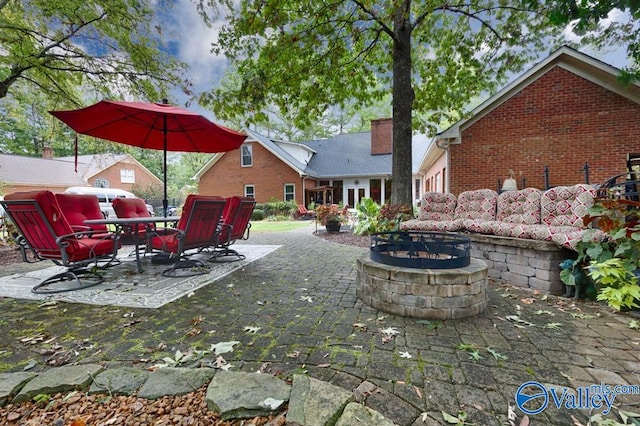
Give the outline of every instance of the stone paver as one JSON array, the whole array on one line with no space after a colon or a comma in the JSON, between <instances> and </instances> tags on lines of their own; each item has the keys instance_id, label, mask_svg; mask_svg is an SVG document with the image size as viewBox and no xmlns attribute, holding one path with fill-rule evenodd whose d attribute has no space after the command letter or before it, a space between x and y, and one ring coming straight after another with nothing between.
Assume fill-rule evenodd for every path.
<instances>
[{"instance_id":1,"label":"stone paver","mask_svg":"<svg viewBox=\"0 0 640 426\"><path fill-rule=\"evenodd\" d=\"M350 396L399 425L444 424L442 411L455 416L464 410L468 422L479 424L506 424L508 408L515 405L515 392L521 384L530 381L572 387L605 382L640 385L640 332L628 326L634 313L614 313L601 304L539 294L489 283L487 309L478 316L459 320L423 321L386 314L364 304L355 296L355 259L366 253L366 249L334 244L312 236L312 223L308 229L282 233L251 233L249 244L280 244L282 248L187 296L158 309L132 309L49 303L45 306L31 301L0 299L2 338L0 342L0 372L24 374L23 369L37 363L27 372L46 375L51 369L47 363L53 352L68 357L68 363L108 366L106 370L133 366L142 370L179 351L207 350L219 342L239 341L232 352L223 354L231 372L261 373L291 379L299 373L344 389ZM561 425L574 423L572 416L585 425L589 417L587 411L550 407L531 417L535 424ZM634 412L640 396L629 395L615 399L620 408ZM202 359L178 365L189 369L213 365L214 356L209 353ZM6 387L0 375L0 396L16 395L21 385ZM30 387L39 376L29 381L23 390Z\"/></svg>"}]
</instances>

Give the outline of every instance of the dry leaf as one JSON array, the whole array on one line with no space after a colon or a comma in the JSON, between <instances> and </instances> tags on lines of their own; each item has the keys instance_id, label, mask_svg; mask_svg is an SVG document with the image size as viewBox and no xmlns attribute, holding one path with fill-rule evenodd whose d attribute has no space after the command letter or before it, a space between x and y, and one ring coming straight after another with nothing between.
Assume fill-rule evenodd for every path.
<instances>
[{"instance_id":1,"label":"dry leaf","mask_svg":"<svg viewBox=\"0 0 640 426\"><path fill-rule=\"evenodd\" d=\"M317 365L317 367L322 368L326 368L331 366L331 364L329 363L324 363L326 364L321 364Z\"/></svg>"},{"instance_id":2,"label":"dry leaf","mask_svg":"<svg viewBox=\"0 0 640 426\"><path fill-rule=\"evenodd\" d=\"M423 395L420 389L416 386L414 386L414 390L417 396L421 399L422 399Z\"/></svg>"}]
</instances>

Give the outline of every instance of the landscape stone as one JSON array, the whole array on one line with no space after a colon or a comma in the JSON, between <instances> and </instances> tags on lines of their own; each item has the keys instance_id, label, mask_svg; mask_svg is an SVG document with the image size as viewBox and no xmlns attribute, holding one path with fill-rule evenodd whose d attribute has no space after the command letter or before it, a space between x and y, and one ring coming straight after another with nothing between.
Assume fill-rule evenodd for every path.
<instances>
[{"instance_id":1,"label":"landscape stone","mask_svg":"<svg viewBox=\"0 0 640 426\"><path fill-rule=\"evenodd\" d=\"M160 368L151 373L146 381L138 393L139 398L156 399L168 395L183 395L196 390L205 385L215 374L215 370L208 368Z\"/></svg>"},{"instance_id":2,"label":"landscape stone","mask_svg":"<svg viewBox=\"0 0 640 426\"><path fill-rule=\"evenodd\" d=\"M352 393L331 384L306 376L298 374L294 376L290 402L286 419L288 425L320 426L334 424L341 414L344 408L353 398Z\"/></svg>"},{"instance_id":3,"label":"landscape stone","mask_svg":"<svg viewBox=\"0 0 640 426\"><path fill-rule=\"evenodd\" d=\"M39 394L53 394L61 392L66 392L74 390L82 390L87 388L98 373L103 370L102 366L95 364L80 364L82 365L64 366L43 372L35 377L25 385L12 401L14 403L18 403L30 400L35 396Z\"/></svg>"},{"instance_id":4,"label":"landscape stone","mask_svg":"<svg viewBox=\"0 0 640 426\"><path fill-rule=\"evenodd\" d=\"M380 426L391 426L396 424L386 419L379 413L363 405L354 402L347 404L342 415L335 424L337 426L356 426L360 425L367 426L373 425Z\"/></svg>"},{"instance_id":5,"label":"landscape stone","mask_svg":"<svg viewBox=\"0 0 640 426\"><path fill-rule=\"evenodd\" d=\"M8 402L10 398L17 394L20 389L29 381L34 378L37 374L25 372L19 372L15 373L0 373L0 406L4 406Z\"/></svg>"},{"instance_id":6,"label":"landscape stone","mask_svg":"<svg viewBox=\"0 0 640 426\"><path fill-rule=\"evenodd\" d=\"M279 378L267 374L255 373L222 371L217 373L208 386L206 394L206 401L209 409L218 413L223 420L246 418L252 418L256 416L267 416L279 410L290 397L291 386Z\"/></svg>"},{"instance_id":7,"label":"landscape stone","mask_svg":"<svg viewBox=\"0 0 640 426\"><path fill-rule=\"evenodd\" d=\"M89 393L110 393L118 395L130 395L137 391L146 381L150 373L139 368L127 367L108 369L99 374L94 380L89 389Z\"/></svg>"}]
</instances>

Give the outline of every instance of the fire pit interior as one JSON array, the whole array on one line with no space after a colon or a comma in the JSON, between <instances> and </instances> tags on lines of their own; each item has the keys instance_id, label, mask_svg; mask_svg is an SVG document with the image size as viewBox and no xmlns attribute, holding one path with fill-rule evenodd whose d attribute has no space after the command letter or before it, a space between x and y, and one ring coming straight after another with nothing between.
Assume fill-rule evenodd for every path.
<instances>
[{"instance_id":1,"label":"fire pit interior","mask_svg":"<svg viewBox=\"0 0 640 426\"><path fill-rule=\"evenodd\" d=\"M433 319L451 319L467 317L481 313L486 308L488 301L486 293L488 272L487 266L483 261L470 258L470 240L463 235L429 232L392 232L373 235L370 254L357 259L356 295L365 303L377 309L402 316Z\"/></svg>"},{"instance_id":2,"label":"fire pit interior","mask_svg":"<svg viewBox=\"0 0 640 426\"><path fill-rule=\"evenodd\" d=\"M412 268L445 269L467 267L470 263L470 239L462 235L431 232L410 231L412 232L390 232L374 234L371 238L372 243L370 251L371 260L384 264Z\"/></svg>"}]
</instances>

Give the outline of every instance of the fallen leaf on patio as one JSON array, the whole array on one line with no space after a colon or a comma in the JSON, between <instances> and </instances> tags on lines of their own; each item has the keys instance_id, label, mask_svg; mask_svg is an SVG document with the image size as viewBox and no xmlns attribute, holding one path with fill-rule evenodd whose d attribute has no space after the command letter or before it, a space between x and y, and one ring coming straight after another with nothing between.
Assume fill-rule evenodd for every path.
<instances>
[{"instance_id":1,"label":"fallen leaf on patio","mask_svg":"<svg viewBox=\"0 0 640 426\"><path fill-rule=\"evenodd\" d=\"M267 408L271 410L275 410L279 408L284 402L284 400L279 400L272 398L267 398L263 401L259 402L259 406Z\"/></svg>"},{"instance_id":2,"label":"fallen leaf on patio","mask_svg":"<svg viewBox=\"0 0 640 426\"><path fill-rule=\"evenodd\" d=\"M124 328L129 327L136 324L141 322L141 320L139 319L135 319L133 320L128 322L121 325L121 328Z\"/></svg>"},{"instance_id":3,"label":"fallen leaf on patio","mask_svg":"<svg viewBox=\"0 0 640 426\"><path fill-rule=\"evenodd\" d=\"M46 335L41 333L31 337L23 337L19 338L19 341L24 344L34 345L35 344L44 341Z\"/></svg>"},{"instance_id":4,"label":"fallen leaf on patio","mask_svg":"<svg viewBox=\"0 0 640 426\"><path fill-rule=\"evenodd\" d=\"M519 300L525 304L531 304L535 302L535 299L531 298L524 298Z\"/></svg>"},{"instance_id":5,"label":"fallen leaf on patio","mask_svg":"<svg viewBox=\"0 0 640 426\"><path fill-rule=\"evenodd\" d=\"M226 342L220 342L216 344L212 344L210 350L211 351L212 351L217 355L223 354L224 353L233 352L233 346L240 344L240 341L230 341Z\"/></svg>"},{"instance_id":6,"label":"fallen leaf on patio","mask_svg":"<svg viewBox=\"0 0 640 426\"><path fill-rule=\"evenodd\" d=\"M355 349L363 349L363 346L361 345L353 345L352 347Z\"/></svg>"},{"instance_id":7,"label":"fallen leaf on patio","mask_svg":"<svg viewBox=\"0 0 640 426\"><path fill-rule=\"evenodd\" d=\"M70 424L70 426L86 426L86 419L84 418L80 418L78 419L74 419Z\"/></svg>"},{"instance_id":8,"label":"fallen leaf on patio","mask_svg":"<svg viewBox=\"0 0 640 426\"><path fill-rule=\"evenodd\" d=\"M429 417L429 413L428 412L424 412L422 413L421 414L421 418L422 422L426 422L427 421Z\"/></svg>"},{"instance_id":9,"label":"fallen leaf on patio","mask_svg":"<svg viewBox=\"0 0 640 426\"><path fill-rule=\"evenodd\" d=\"M559 329L564 324L560 323L557 323L557 322L555 323L549 323L545 324L543 328L548 329Z\"/></svg>"},{"instance_id":10,"label":"fallen leaf on patio","mask_svg":"<svg viewBox=\"0 0 640 426\"><path fill-rule=\"evenodd\" d=\"M204 321L204 319L201 315L190 320L190 324L194 326L195 326Z\"/></svg>"},{"instance_id":11,"label":"fallen leaf on patio","mask_svg":"<svg viewBox=\"0 0 640 426\"><path fill-rule=\"evenodd\" d=\"M395 327L388 327L384 329L381 329L380 332L387 335L395 335L400 334L400 330L399 332Z\"/></svg>"},{"instance_id":12,"label":"fallen leaf on patio","mask_svg":"<svg viewBox=\"0 0 640 426\"><path fill-rule=\"evenodd\" d=\"M300 352L299 351L295 351L293 352L285 355L288 357L291 358L298 358L300 354Z\"/></svg>"},{"instance_id":13,"label":"fallen leaf on patio","mask_svg":"<svg viewBox=\"0 0 640 426\"><path fill-rule=\"evenodd\" d=\"M489 347L487 347L486 350L497 360L505 360L508 358Z\"/></svg>"},{"instance_id":14,"label":"fallen leaf on patio","mask_svg":"<svg viewBox=\"0 0 640 426\"><path fill-rule=\"evenodd\" d=\"M418 398L422 399L423 395L421 391L417 386L413 386L415 392L418 397Z\"/></svg>"},{"instance_id":15,"label":"fallen leaf on patio","mask_svg":"<svg viewBox=\"0 0 640 426\"><path fill-rule=\"evenodd\" d=\"M309 296L302 296L301 295L300 300L305 301L311 303L313 303L313 301L311 297Z\"/></svg>"},{"instance_id":16,"label":"fallen leaf on patio","mask_svg":"<svg viewBox=\"0 0 640 426\"><path fill-rule=\"evenodd\" d=\"M192 328L188 333L187 331L186 336L191 337L201 334L202 330L198 328Z\"/></svg>"},{"instance_id":17,"label":"fallen leaf on patio","mask_svg":"<svg viewBox=\"0 0 640 426\"><path fill-rule=\"evenodd\" d=\"M639 330L640 328L640 324L635 320L631 320L628 325L629 328Z\"/></svg>"},{"instance_id":18,"label":"fallen leaf on patio","mask_svg":"<svg viewBox=\"0 0 640 426\"><path fill-rule=\"evenodd\" d=\"M478 350L474 350L469 353L469 359L478 360L483 358L480 354Z\"/></svg>"},{"instance_id":19,"label":"fallen leaf on patio","mask_svg":"<svg viewBox=\"0 0 640 426\"><path fill-rule=\"evenodd\" d=\"M412 358L412 355L407 352L400 352L400 357L403 358L408 358L408 359Z\"/></svg>"},{"instance_id":20,"label":"fallen leaf on patio","mask_svg":"<svg viewBox=\"0 0 640 426\"><path fill-rule=\"evenodd\" d=\"M37 365L37 362L31 358L25 367L23 367L23 371L25 371L29 370L33 368Z\"/></svg>"},{"instance_id":21,"label":"fallen leaf on patio","mask_svg":"<svg viewBox=\"0 0 640 426\"><path fill-rule=\"evenodd\" d=\"M261 330L261 327L253 326L245 326L244 329L245 332L253 334L257 334L258 331Z\"/></svg>"},{"instance_id":22,"label":"fallen leaf on patio","mask_svg":"<svg viewBox=\"0 0 640 426\"><path fill-rule=\"evenodd\" d=\"M324 363L326 364L320 364L316 366L320 368L325 368L330 367L331 364L329 363Z\"/></svg>"},{"instance_id":23,"label":"fallen leaf on patio","mask_svg":"<svg viewBox=\"0 0 640 426\"><path fill-rule=\"evenodd\" d=\"M551 311L547 310L541 310L541 309L534 312L535 315L540 315L545 314L551 316L555 316L555 313Z\"/></svg>"},{"instance_id":24,"label":"fallen leaf on patio","mask_svg":"<svg viewBox=\"0 0 640 426\"><path fill-rule=\"evenodd\" d=\"M361 331L367 331L367 325L363 323L354 323L353 326Z\"/></svg>"},{"instance_id":25,"label":"fallen leaf on patio","mask_svg":"<svg viewBox=\"0 0 640 426\"><path fill-rule=\"evenodd\" d=\"M223 367L223 366L228 363L226 361L220 354L213 363L214 367L219 369Z\"/></svg>"},{"instance_id":26,"label":"fallen leaf on patio","mask_svg":"<svg viewBox=\"0 0 640 426\"><path fill-rule=\"evenodd\" d=\"M390 335L384 335L382 338L382 343L384 344L389 342L393 340L394 337Z\"/></svg>"}]
</instances>

